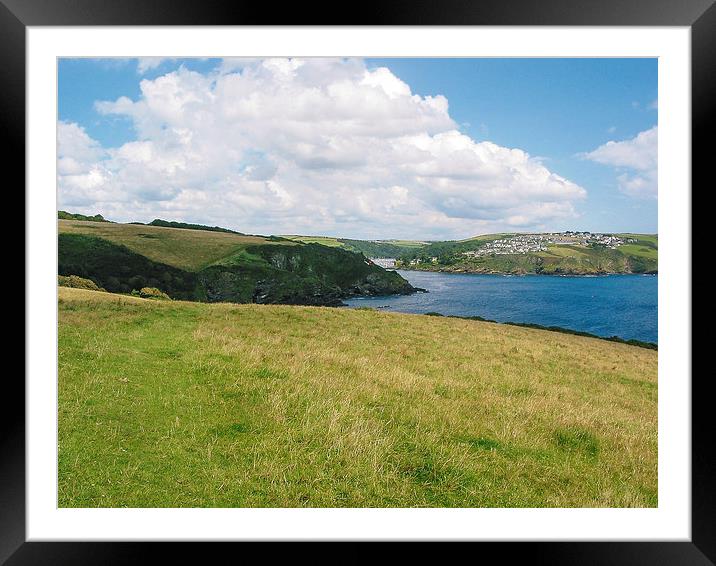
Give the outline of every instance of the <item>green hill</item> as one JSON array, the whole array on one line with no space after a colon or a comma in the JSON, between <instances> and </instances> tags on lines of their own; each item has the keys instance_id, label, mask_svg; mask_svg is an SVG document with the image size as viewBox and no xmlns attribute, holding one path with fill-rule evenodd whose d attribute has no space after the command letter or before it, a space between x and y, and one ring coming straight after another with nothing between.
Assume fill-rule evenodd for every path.
<instances>
[{"instance_id":1,"label":"green hill","mask_svg":"<svg viewBox=\"0 0 716 566\"><path fill-rule=\"evenodd\" d=\"M357 295L379 295L414 292L413 287L395 272L386 271L368 261L361 255L340 249L270 237L244 235L231 232L174 227L60 220L58 242L59 275L75 275L90 279L108 291L128 293L146 287L155 287L176 299L210 301L337 305L344 298Z\"/></svg>"},{"instance_id":2,"label":"green hill","mask_svg":"<svg viewBox=\"0 0 716 566\"><path fill-rule=\"evenodd\" d=\"M586 275L616 273L656 273L658 269L658 236L638 234L598 234L586 236L581 233L567 233L555 236L548 234L503 234L486 235L459 241L435 242L421 248L407 251L399 256L398 266L405 269L469 273L539 274ZM540 245L530 244L529 239L535 239L547 237L546 243ZM619 240L619 244L604 244L610 237Z\"/></svg>"},{"instance_id":3,"label":"green hill","mask_svg":"<svg viewBox=\"0 0 716 566\"><path fill-rule=\"evenodd\" d=\"M359 253L363 253L366 257L379 258L396 258L408 252L422 248L428 242L405 240L362 240L316 236L303 236L289 235L284 237L291 240L306 243L315 243L330 247L338 247Z\"/></svg>"},{"instance_id":4,"label":"green hill","mask_svg":"<svg viewBox=\"0 0 716 566\"><path fill-rule=\"evenodd\" d=\"M58 507L657 507L657 351L602 340L486 322L362 310L155 301L61 286L59 290L58 379Z\"/></svg>"}]
</instances>

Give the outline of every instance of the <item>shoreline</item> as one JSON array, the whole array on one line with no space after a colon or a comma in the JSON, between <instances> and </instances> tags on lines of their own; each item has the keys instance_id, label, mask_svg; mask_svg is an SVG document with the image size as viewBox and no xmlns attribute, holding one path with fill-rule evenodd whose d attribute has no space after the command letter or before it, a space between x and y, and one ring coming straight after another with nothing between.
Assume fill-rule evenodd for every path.
<instances>
[{"instance_id":1,"label":"shoreline","mask_svg":"<svg viewBox=\"0 0 716 566\"><path fill-rule=\"evenodd\" d=\"M652 342L635 339L627 339L617 336L606 337L591 333L558 326L549 326L532 323L528 323L508 321L503 322L478 316L445 315L435 312L424 313L425 316L431 316L462 319L467 320L473 320L498 324L502 324L526 328L531 328L536 329L599 339L617 343L622 343L630 345L658 351L658 342Z\"/></svg>"},{"instance_id":2,"label":"shoreline","mask_svg":"<svg viewBox=\"0 0 716 566\"><path fill-rule=\"evenodd\" d=\"M378 306L374 300L380 297L365 297L367 304L362 304L361 298L355 297L343 306L350 308L378 310L385 312L396 312L491 322L498 324L505 324L591 337L608 341L625 343L656 350L658 349L658 337L626 338L618 333L619 328L614 328L612 336L595 334L585 330L579 330L574 327L562 326L529 322L505 321L488 318L475 314L467 314L473 309L459 309L463 313L451 314L439 313L441 302L423 306L426 310L421 313L419 309L402 310L399 305L387 304ZM577 286L577 280L605 278L616 276L645 276L658 278L658 273L626 273L582 274L540 274L532 273L516 274L496 273L452 272L395 268L402 272L406 279L411 280L411 274L421 272L431 274L428 278L448 275L489 276L493 281L492 285L508 285L507 279L517 277L534 277L545 276L541 279L546 283L551 278L574 279ZM430 287L430 279L425 279L416 283ZM503 284L496 277L502 277L507 278ZM499 316L500 312L492 312L491 316ZM389 304L392 297L383 297ZM469 285L468 280L464 279L463 285ZM658 279L654 279L655 285Z\"/></svg>"},{"instance_id":3,"label":"shoreline","mask_svg":"<svg viewBox=\"0 0 716 566\"><path fill-rule=\"evenodd\" d=\"M500 321L483 317L476 315L469 316L455 315L447 315L434 311L430 311L422 313L391 310L390 306L377 307L357 306L352 306L347 304L343 304L335 308L344 308L362 310L389 311L390 313L437 317L444 318L450 318L483 322L527 328L573 335L591 338L629 345L658 351L658 342L653 342L635 339L627 339L616 335L607 337L584 331L575 330L570 328L553 325L542 325L535 323L508 321Z\"/></svg>"},{"instance_id":4,"label":"shoreline","mask_svg":"<svg viewBox=\"0 0 716 566\"><path fill-rule=\"evenodd\" d=\"M639 276L658 276L658 271L654 272L653 271L640 273L636 272L611 272L589 273L542 273L530 272L520 273L498 272L468 271L460 271L436 269L414 269L406 267L395 267L391 270L400 271L406 271L422 273L438 273L452 275L485 275L508 276L515 276L519 277L526 276L570 277L605 277L618 275Z\"/></svg>"}]
</instances>

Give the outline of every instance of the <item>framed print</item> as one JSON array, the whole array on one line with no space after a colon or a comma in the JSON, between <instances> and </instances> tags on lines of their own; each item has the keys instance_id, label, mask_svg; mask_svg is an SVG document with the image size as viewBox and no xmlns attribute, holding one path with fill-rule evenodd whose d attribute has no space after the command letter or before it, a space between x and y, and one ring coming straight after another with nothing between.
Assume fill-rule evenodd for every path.
<instances>
[{"instance_id":1,"label":"framed print","mask_svg":"<svg viewBox=\"0 0 716 566\"><path fill-rule=\"evenodd\" d=\"M255 5L140 3L2 1L2 121L10 141L8 162L26 191L26 382L9 384L9 408L3 434L2 555L8 564L148 561L147 546L186 560L208 549L174 542L301 541L472 541L499 553L543 563L713 564L714 493L705 378L692 373L692 180L704 175L706 136L711 131L715 8L709 3L519 3L368 5L351 22L314 10L269 14Z\"/></svg>"}]
</instances>

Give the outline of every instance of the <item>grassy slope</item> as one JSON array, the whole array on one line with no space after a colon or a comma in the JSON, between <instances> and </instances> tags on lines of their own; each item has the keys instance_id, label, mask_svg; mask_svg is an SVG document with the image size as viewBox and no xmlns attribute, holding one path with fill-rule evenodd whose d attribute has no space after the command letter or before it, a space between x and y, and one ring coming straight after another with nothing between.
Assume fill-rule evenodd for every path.
<instances>
[{"instance_id":1,"label":"grassy slope","mask_svg":"<svg viewBox=\"0 0 716 566\"><path fill-rule=\"evenodd\" d=\"M657 352L586 338L474 321L330 308L156 302L85 290L60 288L59 301L59 506L468 506L657 506Z\"/></svg>"},{"instance_id":2,"label":"grassy slope","mask_svg":"<svg viewBox=\"0 0 716 566\"><path fill-rule=\"evenodd\" d=\"M282 237L299 242L308 243L315 243L330 247L339 247L352 251L362 253L368 257L397 257L402 254L408 252L421 248L427 244L426 242L407 240L361 240L320 236L311 236L289 235Z\"/></svg>"},{"instance_id":3,"label":"grassy slope","mask_svg":"<svg viewBox=\"0 0 716 566\"><path fill-rule=\"evenodd\" d=\"M345 247L345 244L344 244L336 238L331 237L317 236L286 235L285 238L304 243L316 243L330 247Z\"/></svg>"},{"instance_id":4,"label":"grassy slope","mask_svg":"<svg viewBox=\"0 0 716 566\"><path fill-rule=\"evenodd\" d=\"M633 244L627 244L620 247L620 250L629 254L651 260L658 260L658 235L630 234L618 234L621 236L638 240Z\"/></svg>"},{"instance_id":5,"label":"grassy slope","mask_svg":"<svg viewBox=\"0 0 716 566\"><path fill-rule=\"evenodd\" d=\"M184 270L195 271L239 252L248 246L265 244L278 245L294 245L289 242L276 242L260 236L247 236L229 233L139 225L58 220L59 234L68 233L83 234L97 236L122 245L156 262L167 264Z\"/></svg>"}]
</instances>

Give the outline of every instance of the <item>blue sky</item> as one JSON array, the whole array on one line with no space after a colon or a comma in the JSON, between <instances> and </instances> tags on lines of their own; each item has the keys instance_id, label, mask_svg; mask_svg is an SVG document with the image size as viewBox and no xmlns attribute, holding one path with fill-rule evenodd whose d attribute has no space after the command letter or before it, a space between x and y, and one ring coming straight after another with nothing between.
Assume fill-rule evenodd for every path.
<instances>
[{"instance_id":1,"label":"blue sky","mask_svg":"<svg viewBox=\"0 0 716 566\"><path fill-rule=\"evenodd\" d=\"M120 220L150 220L157 216L213 223L264 233L312 232L351 237L421 237L460 237L499 229L657 232L656 167L657 59L493 59L367 59L355 64L307 64L298 69L264 65L262 61L94 59L60 59L58 79L61 162L72 165L59 178L60 204L71 210L97 211ZM214 142L231 162L217 160L204 183L199 172L214 155L191 163L175 152L176 140L167 140L166 131L192 133L185 155ZM484 154L482 142L525 152L530 158L497 156L493 164ZM219 111L235 117L229 130L225 117L210 132L192 118L204 114L214 118ZM562 188L551 181L538 187L538 165L570 183ZM429 153L430 173L425 175L426 164L407 165L415 145ZM250 99L267 117L231 112L231 103L248 112ZM448 130L462 134L457 145L436 142ZM398 147L394 141L421 134L431 138ZM151 163L155 173L142 176L138 163ZM290 148L303 148L318 159L311 160ZM446 108L428 101L440 95L446 99ZM449 172L450 165L467 169L458 177ZM213 209L202 205L204 195L211 195ZM298 115L293 102L306 99ZM290 130L285 145L274 142ZM225 138L212 135L226 125ZM376 91L365 90L365 75ZM356 116L348 115L352 103Z\"/></svg>"}]
</instances>

